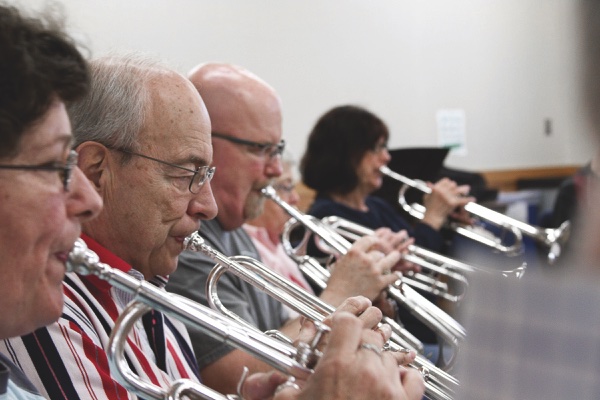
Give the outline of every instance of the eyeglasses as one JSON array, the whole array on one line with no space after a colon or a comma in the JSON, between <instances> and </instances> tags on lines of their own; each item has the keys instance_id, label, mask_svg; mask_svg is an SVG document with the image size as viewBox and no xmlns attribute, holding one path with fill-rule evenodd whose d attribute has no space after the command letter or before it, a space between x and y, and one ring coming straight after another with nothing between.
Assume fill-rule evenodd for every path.
<instances>
[{"instance_id":1,"label":"eyeglasses","mask_svg":"<svg viewBox=\"0 0 600 400\"><path fill-rule=\"evenodd\" d=\"M285 183L276 183L278 184L273 184L272 187L277 191L279 191L285 193L290 193L295 190L295 185L292 183L287 184Z\"/></svg>"},{"instance_id":2,"label":"eyeglasses","mask_svg":"<svg viewBox=\"0 0 600 400\"><path fill-rule=\"evenodd\" d=\"M387 141L382 143L377 143L369 150L372 151L374 153L380 153L383 151L388 149Z\"/></svg>"},{"instance_id":3,"label":"eyeglasses","mask_svg":"<svg viewBox=\"0 0 600 400\"><path fill-rule=\"evenodd\" d=\"M36 165L9 165L11 164L0 165L0 169L18 170L41 171L57 171L63 184L64 190L69 192L69 187L71 180L73 168L77 165L78 158L78 154L75 150L71 150L68 155L65 164L55 163L51 163Z\"/></svg>"},{"instance_id":4,"label":"eyeglasses","mask_svg":"<svg viewBox=\"0 0 600 400\"><path fill-rule=\"evenodd\" d=\"M285 148L285 140L282 139L279 143L263 143L257 142L241 139L228 135L215 132L212 132L212 136L223 139L236 144L245 145L253 148L257 150L258 155L263 156L268 155L269 159L279 156L282 154Z\"/></svg>"},{"instance_id":5,"label":"eyeglasses","mask_svg":"<svg viewBox=\"0 0 600 400\"><path fill-rule=\"evenodd\" d=\"M107 147L110 149L122 152L128 154L140 157L166 165L175 168L187 171L193 173L191 177L189 186L188 188L191 193L197 194L205 183L209 181L213 178L216 168L217 167L203 166L197 167L195 170L187 168L167 162L162 160L138 153L129 150Z\"/></svg>"}]
</instances>

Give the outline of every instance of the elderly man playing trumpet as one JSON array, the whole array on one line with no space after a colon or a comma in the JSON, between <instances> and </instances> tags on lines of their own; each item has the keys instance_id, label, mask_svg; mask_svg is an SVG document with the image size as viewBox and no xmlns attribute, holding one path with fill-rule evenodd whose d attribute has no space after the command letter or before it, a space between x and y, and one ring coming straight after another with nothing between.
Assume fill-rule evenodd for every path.
<instances>
[{"instance_id":1,"label":"elderly man playing trumpet","mask_svg":"<svg viewBox=\"0 0 600 400\"><path fill-rule=\"evenodd\" d=\"M121 59L101 59L92 63L92 89L88 96L70 107L80 167L95 190L104 201L105 207L98 217L83 224L83 237L89 248L98 254L101 261L139 278L163 287L167 277L174 269L185 237L196 230L200 219L212 218L217 212L209 185L205 185L212 175L212 150L209 139L210 123L202 101L184 77L160 65L132 57ZM133 398L111 375L107 361L106 348L115 320L131 298L98 278L68 273L64 283L65 310L58 322L26 336L5 342L5 348L16 354L20 364L44 394L53 399ZM166 386L175 379L182 378L198 382L199 376L186 329L181 323L159 313L148 313L135 328L126 349L126 357L135 373L152 384Z\"/></svg>"},{"instance_id":2,"label":"elderly man playing trumpet","mask_svg":"<svg viewBox=\"0 0 600 400\"><path fill-rule=\"evenodd\" d=\"M105 207L96 219L83 223L83 239L105 264L160 287L164 287L169 275L175 270L184 239L198 228L199 220L213 218L217 211L209 182L213 174L209 118L200 96L185 77L159 64L137 57L103 58L92 63L92 89L89 95L71 107L79 165L89 182L104 201ZM8 351L46 396L53 399L113 399L136 398L113 377L107 362L107 346L115 321L131 298L128 294L94 277L68 273L63 284L65 309L58 322L25 336L4 341L2 349ZM145 315L135 326L125 346L125 357L131 369L142 379L153 385L167 389L175 379L200 380L186 328L173 318L154 311ZM342 315L340 322L332 321L333 329L342 333L331 337L330 341L335 350L336 337L366 360L353 368L360 373L367 364L368 370L381 373L383 368L396 363L396 357L387 354L375 357L360 347L361 340L380 347L384 338L377 332L358 330L351 342L345 342L347 334L335 325L362 324L356 317ZM274 389L283 379L276 374L252 376L247 382L246 397L251 399L271 396ZM322 376L338 375L324 357L323 371L307 381L302 391L291 388L280 391L293 397L319 391L314 385L323 387ZM381 384L382 391L406 396L399 378ZM408 392L419 394L421 382L409 374ZM364 312L370 316L373 312L363 303ZM329 358L334 361L339 357L336 350Z\"/></svg>"},{"instance_id":3,"label":"elderly man playing trumpet","mask_svg":"<svg viewBox=\"0 0 600 400\"><path fill-rule=\"evenodd\" d=\"M259 255L249 236L242 227L243 223L261 214L265 200L260 190L283 173L280 156L285 144L282 138L282 120L280 100L274 89L261 79L244 68L227 64L206 64L198 66L189 76L205 102L211 119L214 162L218 172L211 184L219 210L217 217L202 224L200 233L211 247L228 256L243 254L259 260ZM320 296L323 300L336 307L350 296L363 295L372 300L398 278L395 274L384 274L398 263L401 254L396 250L384 255L379 250L382 241L374 237L365 237L355 243L347 255L338 261L328 287ZM243 280L230 274L224 274L219 281L218 292L221 302L232 311L262 331L277 329L292 338L297 337L300 326L298 318L289 318L281 304ZM265 364L245 353L212 339L202 332L190 330L190 334L204 383L221 392L231 392L235 387L244 366L253 371L263 371L267 368ZM170 278L167 289L207 305L205 284L215 263L210 257L194 252L183 252L177 270ZM359 313L361 308L354 308L354 312ZM414 351L407 360L414 356Z\"/></svg>"}]
</instances>

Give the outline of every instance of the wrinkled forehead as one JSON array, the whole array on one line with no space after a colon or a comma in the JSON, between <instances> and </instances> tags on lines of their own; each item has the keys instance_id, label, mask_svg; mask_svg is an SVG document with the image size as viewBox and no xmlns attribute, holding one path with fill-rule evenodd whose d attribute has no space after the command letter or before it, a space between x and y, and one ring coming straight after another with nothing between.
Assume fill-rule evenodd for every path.
<instances>
[{"instance_id":1,"label":"wrinkled forehead","mask_svg":"<svg viewBox=\"0 0 600 400\"><path fill-rule=\"evenodd\" d=\"M212 149L210 142L211 125L207 110L201 98L189 80L177 73L164 73L157 76L150 84L150 107L147 119L144 124L145 138L140 138L140 142L148 144L153 143L160 146L165 146L169 148L190 146L206 154L201 156L210 162L212 158Z\"/></svg>"}]
</instances>

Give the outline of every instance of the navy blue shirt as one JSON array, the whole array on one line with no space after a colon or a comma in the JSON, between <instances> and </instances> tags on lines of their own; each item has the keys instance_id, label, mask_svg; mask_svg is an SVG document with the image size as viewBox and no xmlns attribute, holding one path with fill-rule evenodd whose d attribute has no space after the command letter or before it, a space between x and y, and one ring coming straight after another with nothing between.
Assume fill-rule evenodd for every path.
<instances>
[{"instance_id":1,"label":"navy blue shirt","mask_svg":"<svg viewBox=\"0 0 600 400\"><path fill-rule=\"evenodd\" d=\"M373 196L368 196L365 201L369 211L362 211L351 208L343 204L337 202L325 196L318 195L307 213L320 219L324 217L335 215L346 219L372 229L377 229L383 227L389 228L393 231L397 232L401 230L406 230L410 236L415 238L415 244L435 252L442 253L444 248L444 241L441 234L430 226L423 223L416 223L414 227L409 224L396 210L383 199Z\"/></svg>"},{"instance_id":2,"label":"navy blue shirt","mask_svg":"<svg viewBox=\"0 0 600 400\"><path fill-rule=\"evenodd\" d=\"M416 245L442 254L444 247L444 239L440 233L427 224L417 222L413 228L394 208L383 199L373 196L368 196L365 201L369 211L357 210L335 201L324 195L317 195L307 213L319 219L329 216L338 216L372 229L386 227L396 232L406 230L410 237L414 237ZM436 334L427 327L400 305L398 315L400 321L406 329L424 343L437 343ZM312 241L308 245L308 252L312 255L319 255ZM435 296L420 291L418 292L434 303L436 302Z\"/></svg>"}]
</instances>

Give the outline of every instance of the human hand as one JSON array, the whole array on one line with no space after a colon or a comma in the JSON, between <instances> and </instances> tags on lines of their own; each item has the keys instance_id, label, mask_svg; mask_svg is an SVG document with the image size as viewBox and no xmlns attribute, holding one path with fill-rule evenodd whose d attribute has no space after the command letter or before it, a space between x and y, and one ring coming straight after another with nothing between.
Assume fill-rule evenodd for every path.
<instances>
[{"instance_id":1,"label":"human hand","mask_svg":"<svg viewBox=\"0 0 600 400\"><path fill-rule=\"evenodd\" d=\"M382 240L373 235L361 237L352 245L346 254L340 257L332 267L327 287L320 296L323 300L335 306L339 305L344 299L353 296L361 295L373 300L385 289L400 277L391 271L400 260L400 253L396 250L392 250L387 253L383 252L385 245Z\"/></svg>"},{"instance_id":2,"label":"human hand","mask_svg":"<svg viewBox=\"0 0 600 400\"><path fill-rule=\"evenodd\" d=\"M248 400L268 400L273 398L273 395L279 386L285 383L289 377L276 370L265 373L255 373L249 376L243 383L241 390L242 398Z\"/></svg>"},{"instance_id":3,"label":"human hand","mask_svg":"<svg viewBox=\"0 0 600 400\"><path fill-rule=\"evenodd\" d=\"M460 219L465 223L472 223L465 213L457 211L464 207L467 203L475 201L475 198L467 196L470 189L469 185L459 185L454 181L447 178L443 178L434 184L428 183L428 187L433 191L429 194L426 194L423 199L423 203L426 209L424 217L421 222L428 224L437 230L441 228L449 215Z\"/></svg>"},{"instance_id":4,"label":"human hand","mask_svg":"<svg viewBox=\"0 0 600 400\"><path fill-rule=\"evenodd\" d=\"M362 328L363 322L349 313L339 312L334 315L331 320L332 327L327 346L311 377L305 382L298 382L296 387L284 385L275 395L275 400L301 400L305 399L318 400L324 399L335 400L340 399L365 400L374 398L384 399L416 400L422 398L424 391L424 383L420 374L414 370L407 370L399 366L403 359L400 352L381 351L385 338L374 331Z\"/></svg>"},{"instance_id":5,"label":"human hand","mask_svg":"<svg viewBox=\"0 0 600 400\"><path fill-rule=\"evenodd\" d=\"M362 328L372 330L380 334L384 342L388 341L392 334L392 330L389 325L381 323L382 313L380 309L371 305L371 301L364 297L360 296L356 296L347 299L331 314L324 319L320 324L328 326L332 325L331 321L337 314L344 313L349 313L356 316L362 323ZM312 343L317 332L317 328L312 321L304 320L301 328L300 333L296 339L296 342ZM405 365L413 361L416 356L415 352L411 350L398 356L402 358L402 364ZM321 350L326 344L329 336L326 334L321 336L318 349Z\"/></svg>"},{"instance_id":6,"label":"human hand","mask_svg":"<svg viewBox=\"0 0 600 400\"><path fill-rule=\"evenodd\" d=\"M394 250L398 251L402 255L407 254L410 245L414 244L414 238L409 237L405 229L398 232L395 232L388 228L380 228L374 231L374 235L380 239L383 246L381 249L386 254ZM401 258L399 262L392 268L392 271L398 271L404 273L409 271L420 272L422 268L418 265Z\"/></svg>"}]
</instances>

